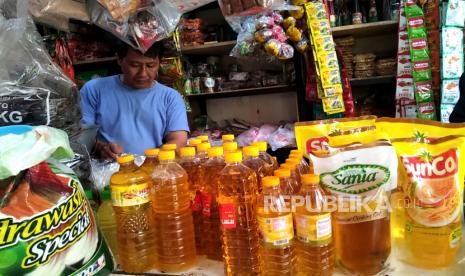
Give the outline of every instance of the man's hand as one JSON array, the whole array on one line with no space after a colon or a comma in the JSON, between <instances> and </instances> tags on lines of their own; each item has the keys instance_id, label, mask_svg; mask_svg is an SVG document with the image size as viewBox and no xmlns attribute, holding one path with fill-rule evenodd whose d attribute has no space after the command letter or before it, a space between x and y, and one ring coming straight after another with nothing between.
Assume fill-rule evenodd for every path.
<instances>
[{"instance_id":1,"label":"man's hand","mask_svg":"<svg viewBox=\"0 0 465 276\"><path fill-rule=\"evenodd\" d=\"M123 153L123 148L121 145L114 143L108 143L98 140L97 140L94 146L94 154L95 154L101 158L106 159L116 159L119 154Z\"/></svg>"},{"instance_id":2,"label":"man's hand","mask_svg":"<svg viewBox=\"0 0 465 276\"><path fill-rule=\"evenodd\" d=\"M185 131L173 131L175 132L170 132L164 137L165 139L165 143L168 144L168 143L177 145L177 150L179 153L180 148L185 146L187 142L187 132Z\"/></svg>"}]
</instances>

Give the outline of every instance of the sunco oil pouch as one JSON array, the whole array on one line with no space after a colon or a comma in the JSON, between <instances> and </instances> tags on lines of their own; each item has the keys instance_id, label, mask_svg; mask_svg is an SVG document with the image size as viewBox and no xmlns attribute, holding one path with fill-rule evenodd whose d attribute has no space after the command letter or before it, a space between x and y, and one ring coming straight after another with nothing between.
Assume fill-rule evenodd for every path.
<instances>
[{"instance_id":1,"label":"sunco oil pouch","mask_svg":"<svg viewBox=\"0 0 465 276\"><path fill-rule=\"evenodd\" d=\"M102 236L98 230L90 205L86 198L81 184L72 170L56 161L73 157L67 136L63 131L49 127L39 126L20 134L10 134L0 135L0 275L81 275L110 274L114 268L112 256Z\"/></svg>"}]
</instances>

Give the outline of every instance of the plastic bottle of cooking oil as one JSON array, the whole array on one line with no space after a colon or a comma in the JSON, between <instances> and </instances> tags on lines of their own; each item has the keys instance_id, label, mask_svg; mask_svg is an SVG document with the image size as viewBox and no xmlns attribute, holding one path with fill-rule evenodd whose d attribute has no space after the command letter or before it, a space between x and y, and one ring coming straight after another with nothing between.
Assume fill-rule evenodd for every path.
<instances>
[{"instance_id":1,"label":"plastic bottle of cooking oil","mask_svg":"<svg viewBox=\"0 0 465 276\"><path fill-rule=\"evenodd\" d=\"M159 241L157 251L158 255L159 269L166 272L177 272L186 270L196 264L196 251L194 225L190 205L191 193L189 192L188 177L186 172L180 165L175 162L175 155L174 151L160 151L159 156L159 163L154 169L152 174L153 186L151 193L156 227Z\"/></svg>"},{"instance_id":2,"label":"plastic bottle of cooking oil","mask_svg":"<svg viewBox=\"0 0 465 276\"><path fill-rule=\"evenodd\" d=\"M223 252L226 275L257 275L260 273L258 224L256 217L257 191L257 178L254 171L242 164L242 154L240 151L225 153L226 166L219 174L219 190L218 201L220 213L220 220L222 232Z\"/></svg>"},{"instance_id":3,"label":"plastic bottle of cooking oil","mask_svg":"<svg viewBox=\"0 0 465 276\"><path fill-rule=\"evenodd\" d=\"M123 270L129 273L141 273L154 268L157 262L157 257L155 253L157 242L151 200L149 195L150 185L150 178L134 164L134 155L124 155L117 158L120 167L119 171L112 175L110 182L111 196L116 218L117 230L117 244L119 256L119 260Z\"/></svg>"},{"instance_id":4,"label":"plastic bottle of cooking oil","mask_svg":"<svg viewBox=\"0 0 465 276\"><path fill-rule=\"evenodd\" d=\"M269 167L259 156L259 151L258 147L252 146L247 146L243 148L243 164L255 171L257 175L258 187L259 194L262 190L262 179L266 176L270 176L269 173Z\"/></svg>"},{"instance_id":5,"label":"plastic bottle of cooking oil","mask_svg":"<svg viewBox=\"0 0 465 276\"><path fill-rule=\"evenodd\" d=\"M261 271L262 275L293 275L296 271L296 259L294 251L294 233L292 212L289 204L286 204L280 190L280 181L278 177L273 176L263 177L263 190L258 199L257 219L259 224L260 234L260 245Z\"/></svg>"},{"instance_id":6,"label":"plastic bottle of cooking oil","mask_svg":"<svg viewBox=\"0 0 465 276\"><path fill-rule=\"evenodd\" d=\"M259 155L265 162L271 166L270 171L270 175L272 175L274 171L274 170L278 169L279 166L277 160L273 157L267 153L267 142L261 141L257 142L255 142L251 145L258 147L260 152Z\"/></svg>"},{"instance_id":7,"label":"plastic bottle of cooking oil","mask_svg":"<svg viewBox=\"0 0 465 276\"><path fill-rule=\"evenodd\" d=\"M311 173L313 172L313 168L311 168L310 164L305 160L303 154L301 153L295 152L290 154L288 159L295 159L299 160L300 163L299 164L303 169L306 173L305 174Z\"/></svg>"},{"instance_id":8,"label":"plastic bottle of cooking oil","mask_svg":"<svg viewBox=\"0 0 465 276\"><path fill-rule=\"evenodd\" d=\"M191 201L191 206L193 219L194 223L195 233L195 237L197 254L201 255L204 254L204 248L202 238L203 237L202 230L202 205L200 189L202 184L203 172L200 159L196 155L196 151L194 147L184 147L180 149L181 160L180 158L179 165L183 167L187 174L188 178L189 189Z\"/></svg>"},{"instance_id":9,"label":"plastic bottle of cooking oil","mask_svg":"<svg viewBox=\"0 0 465 276\"><path fill-rule=\"evenodd\" d=\"M117 229L116 222L115 213L111 199L111 193L109 187L105 187L105 189L100 193L102 202L98 208L97 213L98 224L101 231L114 257L115 257L116 263L118 263L117 237Z\"/></svg>"},{"instance_id":10,"label":"plastic bottle of cooking oil","mask_svg":"<svg viewBox=\"0 0 465 276\"><path fill-rule=\"evenodd\" d=\"M281 164L280 168L289 170L291 173L291 178L298 182L297 183L298 187L302 186L301 185L301 176L297 171L297 164L292 162L287 162L282 164Z\"/></svg>"},{"instance_id":11,"label":"plastic bottle of cooking oil","mask_svg":"<svg viewBox=\"0 0 465 276\"><path fill-rule=\"evenodd\" d=\"M197 145L202 143L202 141L200 139L196 138L194 139L192 139L188 140L188 145L192 147L196 147Z\"/></svg>"},{"instance_id":12,"label":"plastic bottle of cooking oil","mask_svg":"<svg viewBox=\"0 0 465 276\"><path fill-rule=\"evenodd\" d=\"M223 147L213 147L208 150L209 158L203 166L204 172L203 182L201 194L202 194L202 201L203 209L202 213L203 217L203 239L207 258L221 261L223 257L222 253L221 236L219 209L217 201L219 178L218 180L219 172L226 166L223 156Z\"/></svg>"},{"instance_id":13,"label":"plastic bottle of cooking oil","mask_svg":"<svg viewBox=\"0 0 465 276\"><path fill-rule=\"evenodd\" d=\"M226 135L222 135L222 141L223 143L230 142L234 142L235 138L236 137L232 134L224 134Z\"/></svg>"},{"instance_id":14,"label":"plastic bottle of cooking oil","mask_svg":"<svg viewBox=\"0 0 465 276\"><path fill-rule=\"evenodd\" d=\"M210 143L207 142L205 143L206 142L199 144L195 147L197 147L197 156L202 164L205 163L208 158L208 149L212 148L211 147Z\"/></svg>"},{"instance_id":15,"label":"plastic bottle of cooking oil","mask_svg":"<svg viewBox=\"0 0 465 276\"><path fill-rule=\"evenodd\" d=\"M227 153L234 152L238 150L238 146L236 142L224 142L223 145L223 149L225 154Z\"/></svg>"},{"instance_id":16,"label":"plastic bottle of cooking oil","mask_svg":"<svg viewBox=\"0 0 465 276\"><path fill-rule=\"evenodd\" d=\"M298 175L308 174L310 173L310 169L309 166L306 166L302 164L302 160L301 158L293 157L289 157L286 161L286 163L295 163L296 165L296 171Z\"/></svg>"},{"instance_id":17,"label":"plastic bottle of cooking oil","mask_svg":"<svg viewBox=\"0 0 465 276\"><path fill-rule=\"evenodd\" d=\"M305 198L305 204L297 206L294 214L297 239L295 243L296 248L298 275L328 275L332 275L334 264L334 257L332 239L331 213L325 212L326 201L325 194L319 184L319 176L311 174L306 174L302 176L303 184L298 196Z\"/></svg>"},{"instance_id":18,"label":"plastic bottle of cooking oil","mask_svg":"<svg viewBox=\"0 0 465 276\"><path fill-rule=\"evenodd\" d=\"M150 176L153 171L154 167L158 164L158 155L160 150L157 148L153 148L151 149L146 149L144 152L145 157L146 157L143 164L140 167L140 169Z\"/></svg>"},{"instance_id":19,"label":"plastic bottle of cooking oil","mask_svg":"<svg viewBox=\"0 0 465 276\"><path fill-rule=\"evenodd\" d=\"M209 136L207 135L202 135L198 136L195 138L201 140L201 142L205 142L208 143L209 141Z\"/></svg>"},{"instance_id":20,"label":"plastic bottle of cooking oil","mask_svg":"<svg viewBox=\"0 0 465 276\"><path fill-rule=\"evenodd\" d=\"M291 177L291 170L282 168L275 171L274 172L274 176L279 177L280 181L280 188L282 192L282 194L287 195L292 195L297 194L300 190L300 186L296 179L292 178Z\"/></svg>"}]
</instances>

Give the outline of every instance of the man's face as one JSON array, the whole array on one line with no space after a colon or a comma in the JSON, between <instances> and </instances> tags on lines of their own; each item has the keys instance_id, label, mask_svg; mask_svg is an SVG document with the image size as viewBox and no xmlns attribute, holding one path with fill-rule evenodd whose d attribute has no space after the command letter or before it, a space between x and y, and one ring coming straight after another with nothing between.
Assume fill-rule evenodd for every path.
<instances>
[{"instance_id":1,"label":"man's face","mask_svg":"<svg viewBox=\"0 0 465 276\"><path fill-rule=\"evenodd\" d=\"M157 57L155 58L147 57L136 51L132 49L128 49L127 55L123 58L119 60L123 75L123 80L126 85L132 88L136 89L140 89L149 88L153 85L153 81L157 78L158 74L159 64L159 58Z\"/></svg>"}]
</instances>

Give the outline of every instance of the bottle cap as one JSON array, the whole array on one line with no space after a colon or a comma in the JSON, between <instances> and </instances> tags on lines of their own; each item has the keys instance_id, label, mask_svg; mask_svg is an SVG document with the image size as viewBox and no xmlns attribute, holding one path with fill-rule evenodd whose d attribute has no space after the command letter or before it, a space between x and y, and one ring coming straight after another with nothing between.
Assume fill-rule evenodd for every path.
<instances>
[{"instance_id":1,"label":"bottle cap","mask_svg":"<svg viewBox=\"0 0 465 276\"><path fill-rule=\"evenodd\" d=\"M199 135L201 136L197 136L196 139L200 140L202 142L208 142L209 140L209 136L205 135Z\"/></svg>"},{"instance_id":2,"label":"bottle cap","mask_svg":"<svg viewBox=\"0 0 465 276\"><path fill-rule=\"evenodd\" d=\"M117 161L119 164L128 163L134 161L134 155L132 154L124 154L122 155L117 157Z\"/></svg>"},{"instance_id":3,"label":"bottle cap","mask_svg":"<svg viewBox=\"0 0 465 276\"><path fill-rule=\"evenodd\" d=\"M289 178L291 175L291 171L288 169L280 168L282 169L275 170L274 172L274 176L281 178Z\"/></svg>"},{"instance_id":4,"label":"bottle cap","mask_svg":"<svg viewBox=\"0 0 465 276\"><path fill-rule=\"evenodd\" d=\"M196 152L195 148L193 147L184 147L180 149L180 153L181 157L190 157L195 156Z\"/></svg>"},{"instance_id":5,"label":"bottle cap","mask_svg":"<svg viewBox=\"0 0 465 276\"><path fill-rule=\"evenodd\" d=\"M273 176L269 176L262 178L262 185L265 187L274 187L279 185L280 184L280 180L279 177Z\"/></svg>"},{"instance_id":6,"label":"bottle cap","mask_svg":"<svg viewBox=\"0 0 465 276\"><path fill-rule=\"evenodd\" d=\"M175 150L177 149L177 145L175 144L165 144L163 145L162 146L162 150L170 151L171 150Z\"/></svg>"},{"instance_id":7,"label":"bottle cap","mask_svg":"<svg viewBox=\"0 0 465 276\"><path fill-rule=\"evenodd\" d=\"M236 152L230 152L225 154L225 159L226 163L232 163L241 162L242 160L242 152L238 151L234 151Z\"/></svg>"},{"instance_id":8,"label":"bottle cap","mask_svg":"<svg viewBox=\"0 0 465 276\"><path fill-rule=\"evenodd\" d=\"M281 164L280 168L285 169L292 171L294 171L296 168L297 164L293 163L283 163L285 164Z\"/></svg>"},{"instance_id":9,"label":"bottle cap","mask_svg":"<svg viewBox=\"0 0 465 276\"><path fill-rule=\"evenodd\" d=\"M287 159L286 162L287 163L293 163L300 164L302 160L302 159L295 157L291 157Z\"/></svg>"},{"instance_id":10,"label":"bottle cap","mask_svg":"<svg viewBox=\"0 0 465 276\"><path fill-rule=\"evenodd\" d=\"M144 155L149 156L157 156L159 154L160 150L161 149L155 148L152 148L144 150Z\"/></svg>"},{"instance_id":11,"label":"bottle cap","mask_svg":"<svg viewBox=\"0 0 465 276\"><path fill-rule=\"evenodd\" d=\"M295 150L291 150L290 153L291 154L296 153L300 155L303 155L303 151L302 150L294 149Z\"/></svg>"},{"instance_id":12,"label":"bottle cap","mask_svg":"<svg viewBox=\"0 0 465 276\"><path fill-rule=\"evenodd\" d=\"M256 146L258 147L260 152L264 152L267 151L267 146L268 146L266 141L257 141L259 142L255 142L251 145Z\"/></svg>"},{"instance_id":13,"label":"bottle cap","mask_svg":"<svg viewBox=\"0 0 465 276\"><path fill-rule=\"evenodd\" d=\"M303 154L301 153L294 152L296 153L291 153L289 156L289 158L294 158L292 157L297 158L303 159L301 158L303 158Z\"/></svg>"},{"instance_id":14,"label":"bottle cap","mask_svg":"<svg viewBox=\"0 0 465 276\"><path fill-rule=\"evenodd\" d=\"M160 151L159 156L158 154L158 159L161 161L174 160L175 158L175 152L172 150L163 150L165 151Z\"/></svg>"},{"instance_id":15,"label":"bottle cap","mask_svg":"<svg viewBox=\"0 0 465 276\"><path fill-rule=\"evenodd\" d=\"M259 156L259 148L255 146L247 146L243 148L243 155L249 157L255 157Z\"/></svg>"},{"instance_id":16,"label":"bottle cap","mask_svg":"<svg viewBox=\"0 0 465 276\"><path fill-rule=\"evenodd\" d=\"M188 145L191 146L197 146L197 145L202 143L202 141L200 139L196 138L197 139L192 139L188 141Z\"/></svg>"},{"instance_id":17,"label":"bottle cap","mask_svg":"<svg viewBox=\"0 0 465 276\"><path fill-rule=\"evenodd\" d=\"M111 198L111 192L109 186L106 186L103 191L102 191L100 195L101 195L101 199L104 200L110 200Z\"/></svg>"},{"instance_id":18,"label":"bottle cap","mask_svg":"<svg viewBox=\"0 0 465 276\"><path fill-rule=\"evenodd\" d=\"M195 147L197 147L197 152L208 152L208 148L209 149L211 148L211 144L207 142L205 143L206 142L199 144Z\"/></svg>"},{"instance_id":19,"label":"bottle cap","mask_svg":"<svg viewBox=\"0 0 465 276\"><path fill-rule=\"evenodd\" d=\"M218 157L223 155L223 148L221 147L213 147L209 149L208 150L208 156L211 157Z\"/></svg>"},{"instance_id":20,"label":"bottle cap","mask_svg":"<svg viewBox=\"0 0 465 276\"><path fill-rule=\"evenodd\" d=\"M236 151L238 148L238 146L236 142L227 142L223 143L223 150L226 151Z\"/></svg>"},{"instance_id":21,"label":"bottle cap","mask_svg":"<svg viewBox=\"0 0 465 276\"><path fill-rule=\"evenodd\" d=\"M227 135L222 135L222 140L225 141L225 140L228 141L233 141L235 138L236 137L232 134L225 134Z\"/></svg>"},{"instance_id":22,"label":"bottle cap","mask_svg":"<svg viewBox=\"0 0 465 276\"><path fill-rule=\"evenodd\" d=\"M320 180L320 179L319 175L311 174L304 174L300 176L302 177L301 178L302 184L306 185L319 184Z\"/></svg>"}]
</instances>

